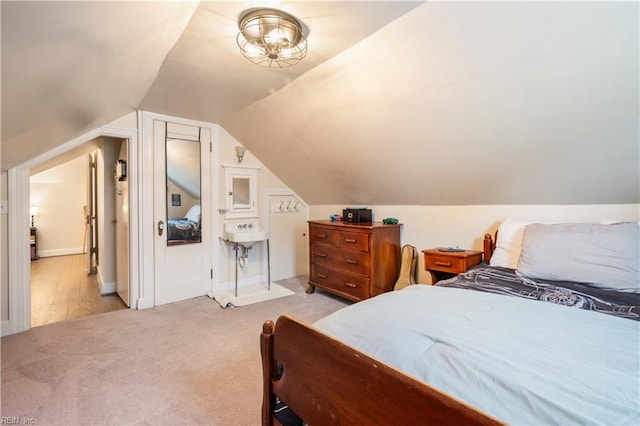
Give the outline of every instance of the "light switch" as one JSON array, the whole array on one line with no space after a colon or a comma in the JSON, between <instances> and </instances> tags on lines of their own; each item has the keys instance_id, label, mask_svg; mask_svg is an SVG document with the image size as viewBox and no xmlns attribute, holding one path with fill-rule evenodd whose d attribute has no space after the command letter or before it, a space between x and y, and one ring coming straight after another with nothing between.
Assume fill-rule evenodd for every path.
<instances>
[{"instance_id":1,"label":"light switch","mask_svg":"<svg viewBox=\"0 0 640 426\"><path fill-rule=\"evenodd\" d=\"M0 200L0 214L7 214L8 212L8 200Z\"/></svg>"}]
</instances>

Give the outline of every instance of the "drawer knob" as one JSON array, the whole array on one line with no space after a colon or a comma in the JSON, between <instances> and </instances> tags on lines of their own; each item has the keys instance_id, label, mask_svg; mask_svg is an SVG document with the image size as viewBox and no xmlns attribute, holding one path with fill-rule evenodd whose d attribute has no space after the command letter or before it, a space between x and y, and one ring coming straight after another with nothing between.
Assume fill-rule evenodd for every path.
<instances>
[{"instance_id":1,"label":"drawer knob","mask_svg":"<svg viewBox=\"0 0 640 426\"><path fill-rule=\"evenodd\" d=\"M317 237L321 239L325 239L329 236L326 234L318 234Z\"/></svg>"},{"instance_id":2,"label":"drawer knob","mask_svg":"<svg viewBox=\"0 0 640 426\"><path fill-rule=\"evenodd\" d=\"M347 243L356 243L356 239L350 238L345 238L344 242L345 241Z\"/></svg>"},{"instance_id":3,"label":"drawer knob","mask_svg":"<svg viewBox=\"0 0 640 426\"><path fill-rule=\"evenodd\" d=\"M438 261L434 261L435 265L447 267L450 267L452 265L451 262Z\"/></svg>"},{"instance_id":4,"label":"drawer knob","mask_svg":"<svg viewBox=\"0 0 640 426\"><path fill-rule=\"evenodd\" d=\"M327 277L327 275L318 273L317 275L319 278L326 279Z\"/></svg>"},{"instance_id":5,"label":"drawer knob","mask_svg":"<svg viewBox=\"0 0 640 426\"><path fill-rule=\"evenodd\" d=\"M349 282L345 282L345 285L348 287L352 288L356 288L357 286L357 284Z\"/></svg>"},{"instance_id":6,"label":"drawer knob","mask_svg":"<svg viewBox=\"0 0 640 426\"><path fill-rule=\"evenodd\" d=\"M318 258L319 257L326 258L328 255L325 253L317 253Z\"/></svg>"},{"instance_id":7,"label":"drawer knob","mask_svg":"<svg viewBox=\"0 0 640 426\"><path fill-rule=\"evenodd\" d=\"M351 259L346 259L346 263L355 265L356 264L358 263L357 260Z\"/></svg>"}]
</instances>

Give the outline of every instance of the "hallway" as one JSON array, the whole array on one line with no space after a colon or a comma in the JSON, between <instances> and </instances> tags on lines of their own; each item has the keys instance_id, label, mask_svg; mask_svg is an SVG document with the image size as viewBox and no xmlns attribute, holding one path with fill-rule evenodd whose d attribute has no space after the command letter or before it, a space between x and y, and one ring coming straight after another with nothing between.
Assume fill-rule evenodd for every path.
<instances>
[{"instance_id":1,"label":"hallway","mask_svg":"<svg viewBox=\"0 0 640 426\"><path fill-rule=\"evenodd\" d=\"M56 322L127 308L117 294L100 296L96 275L87 275L85 254L72 255L41 258L31 262L31 326L35 327Z\"/></svg>"}]
</instances>

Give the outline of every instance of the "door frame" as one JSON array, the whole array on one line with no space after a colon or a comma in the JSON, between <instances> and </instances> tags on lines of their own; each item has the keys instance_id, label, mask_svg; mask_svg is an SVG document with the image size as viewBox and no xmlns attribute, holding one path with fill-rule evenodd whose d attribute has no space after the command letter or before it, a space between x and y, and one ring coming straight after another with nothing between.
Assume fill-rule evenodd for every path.
<instances>
[{"instance_id":1,"label":"door frame","mask_svg":"<svg viewBox=\"0 0 640 426\"><path fill-rule=\"evenodd\" d=\"M37 166L98 137L111 137L129 140L129 157L131 166L129 175L130 183L130 232L129 245L131 255L129 261L131 302L133 309L139 296L138 285L140 278L139 261L141 256L139 240L140 218L139 190L140 178L139 180L138 130L133 128L124 128L108 125L97 128L7 171L8 189L8 288L9 310L8 321L2 321L2 336L29 330L31 326L31 297L30 266L28 233L29 229L30 169Z\"/></svg>"},{"instance_id":2,"label":"door frame","mask_svg":"<svg viewBox=\"0 0 640 426\"><path fill-rule=\"evenodd\" d=\"M139 223L145 225L139 227L139 269L140 279L137 309L151 308L155 306L155 261L154 256L156 231L154 205L154 143L153 124L155 120L193 126L209 128L211 133L211 154L210 158L211 176L211 227L210 231L212 244L211 255L211 262L213 273L212 288L216 289L220 282L219 266L220 252L220 245L215 243L221 235L221 223L220 214L217 214L220 197L220 191L219 187L220 177L219 156L219 126L213 123L177 117L145 111L138 111L138 124L140 131L139 166L140 188L145 188L139 192L138 200L139 206Z\"/></svg>"}]
</instances>

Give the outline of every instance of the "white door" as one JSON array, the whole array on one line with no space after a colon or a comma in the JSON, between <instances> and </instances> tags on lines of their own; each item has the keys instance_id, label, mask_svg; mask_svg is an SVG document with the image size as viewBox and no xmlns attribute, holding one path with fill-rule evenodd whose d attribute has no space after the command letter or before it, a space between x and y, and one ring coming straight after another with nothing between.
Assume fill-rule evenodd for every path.
<instances>
[{"instance_id":1,"label":"white door","mask_svg":"<svg viewBox=\"0 0 640 426\"><path fill-rule=\"evenodd\" d=\"M154 184L155 248L155 306L204 295L212 290L212 277L211 162L210 144L211 140L211 129L154 120Z\"/></svg>"},{"instance_id":2,"label":"white door","mask_svg":"<svg viewBox=\"0 0 640 426\"><path fill-rule=\"evenodd\" d=\"M128 140L123 140L118 158L118 164L116 168L116 200L115 204L116 208L116 227L115 231L116 249L116 291L119 296L127 306L130 306L129 275L129 213L128 174Z\"/></svg>"},{"instance_id":3,"label":"white door","mask_svg":"<svg viewBox=\"0 0 640 426\"><path fill-rule=\"evenodd\" d=\"M270 238L271 281L307 274L309 264L308 253L307 225L308 207L294 195L286 192L275 191L267 196L266 205L268 209L268 223Z\"/></svg>"}]
</instances>

